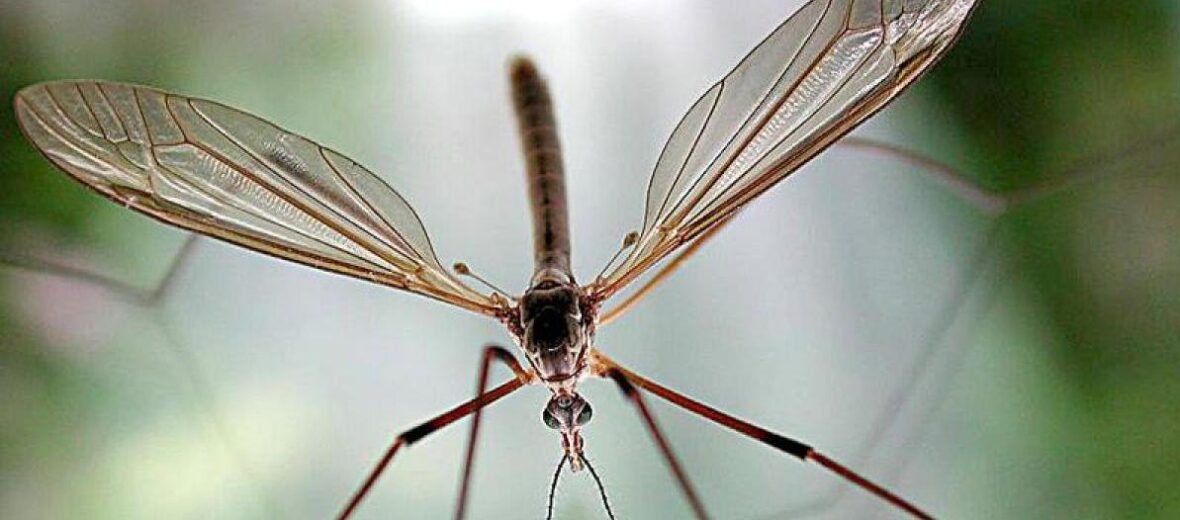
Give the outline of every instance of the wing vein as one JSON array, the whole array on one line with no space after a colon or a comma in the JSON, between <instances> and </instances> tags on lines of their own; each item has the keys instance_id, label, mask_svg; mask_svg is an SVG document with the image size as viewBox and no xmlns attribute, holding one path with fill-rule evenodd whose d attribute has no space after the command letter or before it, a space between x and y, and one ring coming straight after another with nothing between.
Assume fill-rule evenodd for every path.
<instances>
[{"instance_id":1,"label":"wing vein","mask_svg":"<svg viewBox=\"0 0 1180 520\"><path fill-rule=\"evenodd\" d=\"M49 98L62 114L63 118L73 122L85 131L97 138L106 139L106 136L100 133L96 133L91 131L79 122L68 116L64 107L51 89L45 89ZM82 102L80 104L86 111L94 122L96 127L101 130L102 127L96 114L85 98L78 83L71 83L70 85L75 91Z\"/></svg>"},{"instance_id":2,"label":"wing vein","mask_svg":"<svg viewBox=\"0 0 1180 520\"><path fill-rule=\"evenodd\" d=\"M365 246L371 241L365 241L357 234L337 224L349 220L329 206L325 205L326 212L332 214L335 218L321 216L319 211L307 204L303 204L279 190L271 188L269 183L264 181L246 168L241 167L224 155L216 152L210 148L193 141L188 142L214 156L223 164L233 169L262 189L351 241L359 247L396 266L401 259L390 257L387 249ZM231 135L195 107L190 99L186 102L198 117L249 157L278 177L283 178L281 174L273 169L270 165L237 138ZM292 183L287 183L291 189L305 196L310 200L315 200L305 190ZM361 226L357 226L359 231L378 243L382 242ZM319 242L324 242L292 228L288 224L282 226ZM285 224L272 218L271 221L277 224Z\"/></svg>"},{"instance_id":3,"label":"wing vein","mask_svg":"<svg viewBox=\"0 0 1180 520\"><path fill-rule=\"evenodd\" d=\"M783 94L765 114L762 121L755 125L752 129L746 130L747 126L796 62L804 51L806 43L799 45L789 61L774 81L769 84L759 101L749 112L738 128L717 151L703 171L683 193L687 195L696 193L695 197L678 199L670 212L668 225L674 225L678 223L675 216L678 212L685 216L682 208L686 205L692 206L698 204L701 198L713 187L720 177L711 173L725 171L738 159L739 153L730 153L725 162L718 168L717 163L736 140L745 133L744 142L735 150L741 150L747 147L750 143L773 117L789 96L809 74L805 71L794 84L784 90ZM828 0L822 14L816 17L806 37L805 42L811 38L833 6L833 0ZM830 49L836 40L832 40L817 56L821 56ZM706 180L706 186L697 191L701 181ZM725 85L730 78L726 77L720 82ZM710 121L706 121L703 129L708 127ZM804 69L810 72L814 65Z\"/></svg>"},{"instance_id":4,"label":"wing vein","mask_svg":"<svg viewBox=\"0 0 1180 520\"><path fill-rule=\"evenodd\" d=\"M797 170L800 166L888 103L947 53L979 0L866 0L810 0L762 41L693 105L669 138L651 176L641 235L626 260L587 286L596 302L611 297L669 254L740 211L747 203Z\"/></svg>"},{"instance_id":5,"label":"wing vein","mask_svg":"<svg viewBox=\"0 0 1180 520\"><path fill-rule=\"evenodd\" d=\"M107 104L111 106L113 112L123 132L127 137L127 141L134 142L131 130L132 126L126 118L131 116L131 115L123 113L111 99L110 95L105 89L103 84L98 84L97 89Z\"/></svg>"},{"instance_id":6,"label":"wing vein","mask_svg":"<svg viewBox=\"0 0 1180 520\"><path fill-rule=\"evenodd\" d=\"M156 145L154 133L151 130L150 126L147 121L147 117L144 111L139 88L132 88L131 91L135 102L135 106L144 124L146 143L152 150L152 153L147 154L156 165L158 167L155 157L154 149Z\"/></svg>"},{"instance_id":7,"label":"wing vein","mask_svg":"<svg viewBox=\"0 0 1180 520\"><path fill-rule=\"evenodd\" d=\"M503 320L509 303L472 290L441 267L418 213L390 186L353 160L250 114L220 104L128 84L83 80L44 83L27 87L17 94L15 108L20 128L45 157L76 180L112 200L166 223L288 260L415 293ZM292 171L283 163L284 157L293 160Z\"/></svg>"},{"instance_id":8,"label":"wing vein","mask_svg":"<svg viewBox=\"0 0 1180 520\"><path fill-rule=\"evenodd\" d=\"M74 141L68 136L63 134L51 125L49 119L47 119L34 108L30 108L30 114L49 132L71 148L78 155L91 160L96 163L106 163L106 161L90 153L90 151L80 147L80 143ZM73 122L73 120L67 116L63 116L65 120ZM56 106L58 101L50 99Z\"/></svg>"},{"instance_id":9,"label":"wing vein","mask_svg":"<svg viewBox=\"0 0 1180 520\"><path fill-rule=\"evenodd\" d=\"M679 167L676 175L668 186L671 191L679 181L689 161L699 144L701 138L708 126L709 121L711 120L719 102L725 91L725 82L720 82L716 85L719 89L711 104L709 111L696 134L690 147ZM649 218L658 218L658 216L663 214L667 205L674 197L674 193L669 192L662 200L661 207ZM646 240L642 241L633 248L631 256L640 254L647 242L658 235L651 235ZM646 217L642 228L646 233L648 224Z\"/></svg>"},{"instance_id":10,"label":"wing vein","mask_svg":"<svg viewBox=\"0 0 1180 520\"><path fill-rule=\"evenodd\" d=\"M323 162L341 184L345 186L354 201L363 206L369 216L381 222L384 228L401 242L400 244L390 244L381 239L381 242L392 248L399 246L403 247L409 251L413 251L408 239L391 223L386 220L374 206L358 192L356 188L328 158L323 147L317 147L317 152ZM421 223L414 211L415 218L421 226ZM407 252L402 254L409 257Z\"/></svg>"},{"instance_id":11,"label":"wing vein","mask_svg":"<svg viewBox=\"0 0 1180 520\"><path fill-rule=\"evenodd\" d=\"M859 59L855 68L850 69L838 86L825 95L822 101L816 103L815 108L802 119L797 122L791 130L774 141L758 159L747 168L732 182L733 187L739 185L748 177L775 173L773 164L760 171L759 166L770 157L774 149L796 135L800 128L804 127L820 114L825 107L838 95L842 93L844 88L851 82L869 61L871 57L885 45L883 38L873 49L867 52ZM732 194L722 190L716 194L701 207L709 208L718 201ZM779 158L780 162L790 159L789 157Z\"/></svg>"},{"instance_id":12,"label":"wing vein","mask_svg":"<svg viewBox=\"0 0 1180 520\"><path fill-rule=\"evenodd\" d=\"M345 233L331 225L325 219L321 219L276 191L269 189L247 170L234 163L224 155L214 149L197 142L187 142L192 146L204 152L219 163L243 176L257 187L285 202L311 219L340 234L343 238L363 247ZM244 211L248 214L292 233L320 244L370 265L378 265L368 260L357 256L355 252L322 237L317 237L302 229L283 218L253 209L248 209L233 205L237 209ZM201 188L200 191L212 200L221 200L221 197ZM390 261L392 265L398 265L376 252L365 248L382 260ZM198 186L182 178L186 184L193 187Z\"/></svg>"}]
</instances>

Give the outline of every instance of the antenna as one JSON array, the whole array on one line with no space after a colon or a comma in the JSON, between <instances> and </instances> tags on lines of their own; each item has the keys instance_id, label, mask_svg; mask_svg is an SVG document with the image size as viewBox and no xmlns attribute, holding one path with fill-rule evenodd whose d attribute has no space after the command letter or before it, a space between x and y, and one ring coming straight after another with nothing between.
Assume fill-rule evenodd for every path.
<instances>
[{"instance_id":1,"label":"antenna","mask_svg":"<svg viewBox=\"0 0 1180 520\"><path fill-rule=\"evenodd\" d=\"M582 461L588 469L596 483L606 512L611 520L615 520L615 516L608 500L603 483L588 459L583 456Z\"/></svg>"},{"instance_id":2,"label":"antenna","mask_svg":"<svg viewBox=\"0 0 1180 520\"><path fill-rule=\"evenodd\" d=\"M599 476L588 459L583 456L581 461L589 470L596 484L606 512L610 520L617 520L607 498L604 486ZM565 464L569 460L568 456L563 455L554 473L549 492L546 520L552 520L555 495L558 482L562 470Z\"/></svg>"},{"instance_id":3,"label":"antenna","mask_svg":"<svg viewBox=\"0 0 1180 520\"><path fill-rule=\"evenodd\" d=\"M563 455L554 473L549 492L546 520L552 520L553 516L553 510L555 493L559 478L564 465L567 461L567 456Z\"/></svg>"}]
</instances>

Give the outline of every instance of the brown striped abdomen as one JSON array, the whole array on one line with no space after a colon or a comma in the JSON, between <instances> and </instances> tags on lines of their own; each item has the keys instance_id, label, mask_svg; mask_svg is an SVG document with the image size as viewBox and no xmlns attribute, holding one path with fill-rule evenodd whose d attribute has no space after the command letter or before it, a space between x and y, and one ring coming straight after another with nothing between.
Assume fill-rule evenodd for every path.
<instances>
[{"instance_id":1,"label":"brown striped abdomen","mask_svg":"<svg viewBox=\"0 0 1180 520\"><path fill-rule=\"evenodd\" d=\"M512 94L526 165L526 176L532 213L536 272L554 268L570 277L570 249L567 202L561 153L551 101L546 83L530 60L518 56L510 65Z\"/></svg>"}]
</instances>

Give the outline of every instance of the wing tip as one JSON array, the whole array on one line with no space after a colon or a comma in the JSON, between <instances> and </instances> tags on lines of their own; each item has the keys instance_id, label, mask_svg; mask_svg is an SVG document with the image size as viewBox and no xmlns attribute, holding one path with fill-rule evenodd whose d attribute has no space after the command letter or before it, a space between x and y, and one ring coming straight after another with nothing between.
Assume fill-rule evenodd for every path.
<instances>
[{"instance_id":1,"label":"wing tip","mask_svg":"<svg viewBox=\"0 0 1180 520\"><path fill-rule=\"evenodd\" d=\"M47 92L47 86L55 82L48 81L31 84L22 88L14 94L12 103L14 114L16 117L17 126L26 139L35 143L33 135L30 131L30 127L37 123L37 117L32 106L32 97L39 95L39 91L43 91ZM35 146L39 151L41 147Z\"/></svg>"}]
</instances>

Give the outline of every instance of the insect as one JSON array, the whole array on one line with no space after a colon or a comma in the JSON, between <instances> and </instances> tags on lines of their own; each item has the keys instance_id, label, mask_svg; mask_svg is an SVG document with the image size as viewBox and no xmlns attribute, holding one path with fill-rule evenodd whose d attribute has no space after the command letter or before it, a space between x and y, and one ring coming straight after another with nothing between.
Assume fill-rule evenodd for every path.
<instances>
[{"instance_id":1,"label":"insect","mask_svg":"<svg viewBox=\"0 0 1180 520\"><path fill-rule=\"evenodd\" d=\"M527 385L544 385L552 394L542 410L542 420L559 434L562 457L557 467L593 472L581 433L594 413L577 386L588 378L612 379L638 411L698 518L707 512L648 409L642 392L648 392L785 453L820 466L915 517L930 517L917 506L861 476L808 445L715 410L624 368L593 346L596 329L623 314L733 218L747 204L888 103L949 50L977 2L971 1L813 1L787 20L690 108L668 141L649 182L644 222L599 276L582 285L572 273L562 161L554 116L544 80L527 58L513 61L510 73L532 204L535 271L524 294L515 296L493 288L489 295L466 284L460 276L474 276L465 265L443 268L417 215L401 196L372 173L346 157L244 112L213 102L131 85L94 81L53 82L29 87L16 96L16 111L25 134L50 161L100 194L164 222L279 257L439 300L499 320L522 352L525 365L500 346L485 349L477 397L398 436L339 514L344 519L356 510L398 451L471 414L473 419L456 516L463 517L481 409ZM517 374L511 381L487 389L488 369L498 361ZM627 299L613 307L604 306L613 296L662 264L659 270Z\"/></svg>"}]
</instances>

